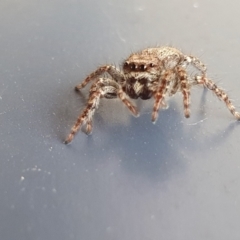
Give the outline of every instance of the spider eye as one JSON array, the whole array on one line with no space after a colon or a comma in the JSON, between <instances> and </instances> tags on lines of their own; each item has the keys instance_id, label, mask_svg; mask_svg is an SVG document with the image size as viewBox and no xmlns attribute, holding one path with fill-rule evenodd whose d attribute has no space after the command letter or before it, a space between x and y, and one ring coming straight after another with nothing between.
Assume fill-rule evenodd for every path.
<instances>
[{"instance_id":1,"label":"spider eye","mask_svg":"<svg viewBox=\"0 0 240 240\"><path fill-rule=\"evenodd\" d=\"M130 68L131 70L135 70L136 68L135 64L130 64Z\"/></svg>"},{"instance_id":2,"label":"spider eye","mask_svg":"<svg viewBox=\"0 0 240 240\"><path fill-rule=\"evenodd\" d=\"M150 63L149 65L150 67L154 67L154 64Z\"/></svg>"},{"instance_id":3,"label":"spider eye","mask_svg":"<svg viewBox=\"0 0 240 240\"><path fill-rule=\"evenodd\" d=\"M141 65L140 66L140 70L144 71L146 68L147 67L143 64Z\"/></svg>"}]
</instances>

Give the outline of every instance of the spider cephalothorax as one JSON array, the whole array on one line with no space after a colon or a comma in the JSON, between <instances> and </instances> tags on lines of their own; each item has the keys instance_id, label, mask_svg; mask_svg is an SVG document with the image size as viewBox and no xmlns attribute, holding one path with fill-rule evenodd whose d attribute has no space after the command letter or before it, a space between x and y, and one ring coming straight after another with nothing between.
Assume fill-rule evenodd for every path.
<instances>
[{"instance_id":1,"label":"spider cephalothorax","mask_svg":"<svg viewBox=\"0 0 240 240\"><path fill-rule=\"evenodd\" d=\"M78 118L66 140L65 143L70 143L82 125L86 125L86 133L89 134L92 130L92 118L101 98L119 98L129 109L133 115L137 116L138 112L136 108L128 98L135 99L140 98L144 100L154 98L154 103L152 115L152 121L155 122L157 118L159 109L165 105L165 97L174 95L178 91L182 92L185 117L190 117L190 90L193 85L201 85L213 91L219 99L224 101L227 107L236 119L240 120L240 113L236 111L227 94L221 89L217 87L215 83L206 76L206 66L197 58L190 55L185 55L176 48L168 47L161 47L157 48L147 48L140 52L132 54L125 60L122 66L122 71L111 65L105 65L99 68L88 76L83 82L75 87L76 90L80 90L88 84L91 80L95 80L90 89L89 99L85 108ZM187 67L190 63L200 73L192 77L188 74ZM107 72L110 77L99 77Z\"/></svg>"}]
</instances>

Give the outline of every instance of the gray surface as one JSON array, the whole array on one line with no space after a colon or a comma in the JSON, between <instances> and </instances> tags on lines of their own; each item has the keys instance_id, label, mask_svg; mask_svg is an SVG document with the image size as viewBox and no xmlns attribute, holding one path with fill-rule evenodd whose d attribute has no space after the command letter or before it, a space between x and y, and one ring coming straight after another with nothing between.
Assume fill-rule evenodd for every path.
<instances>
[{"instance_id":1,"label":"gray surface","mask_svg":"<svg viewBox=\"0 0 240 240\"><path fill-rule=\"evenodd\" d=\"M67 146L62 143L84 104L85 98L73 91L74 86L99 65L107 63L119 63L132 51L158 44L171 44L200 57L208 65L209 75L228 91L240 110L240 83L239 64L240 58L239 1L221 2L216 0L192 1L115 1L39 1L11 1L0 2L0 44L1 48L0 75L0 148L1 156L0 179L0 240L42 240L83 239L145 240L149 239L180 240L234 240L240 239L240 174L239 141L240 128L224 105L210 93L198 88L192 91L191 119L186 120L183 115L181 94L170 99L170 107L160 112L160 116L155 126L150 122L152 101L138 104L143 114L138 118L131 117L119 102L105 100L96 114L93 135L88 137L82 133L78 134L71 145Z\"/></svg>"}]
</instances>

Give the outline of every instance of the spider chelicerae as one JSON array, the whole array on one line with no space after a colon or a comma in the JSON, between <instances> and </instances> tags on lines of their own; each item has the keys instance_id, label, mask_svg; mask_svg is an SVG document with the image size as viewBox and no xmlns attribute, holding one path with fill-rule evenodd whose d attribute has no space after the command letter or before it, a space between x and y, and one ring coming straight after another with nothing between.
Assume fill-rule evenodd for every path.
<instances>
[{"instance_id":1,"label":"spider chelicerae","mask_svg":"<svg viewBox=\"0 0 240 240\"><path fill-rule=\"evenodd\" d=\"M173 96L178 90L183 94L183 100L184 114L186 118L190 118L190 90L193 85L201 85L213 91L220 100L224 101L228 109L237 120L240 120L240 113L236 111L227 94L221 89L211 80L206 75L206 66L197 58L191 55L186 55L176 48L163 46L165 47L148 48L136 53L131 54L123 63L121 71L114 66L109 65L102 66L92 73L80 84L74 88L78 91L85 87L90 81L94 81L91 87L87 104L85 108L79 116L76 122L73 126L70 133L65 141L66 144L70 143L80 128L84 125L86 126L86 133L89 134L92 132L92 121L95 110L97 109L101 98L111 99L118 98L124 103L134 116L138 116L139 114L137 109L129 99L135 99L140 98L144 100L154 97L154 104L152 114L152 122L156 122L158 115L159 108L166 106L165 100L166 96ZM194 76L190 76L187 71L187 68L190 63L199 73ZM107 72L108 77L105 76Z\"/></svg>"}]
</instances>

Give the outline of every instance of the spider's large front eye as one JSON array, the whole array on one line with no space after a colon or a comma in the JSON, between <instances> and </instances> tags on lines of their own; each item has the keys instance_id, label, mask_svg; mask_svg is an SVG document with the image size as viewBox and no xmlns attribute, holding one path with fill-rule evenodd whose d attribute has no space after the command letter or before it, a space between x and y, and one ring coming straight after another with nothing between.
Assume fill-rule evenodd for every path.
<instances>
[{"instance_id":1,"label":"spider's large front eye","mask_svg":"<svg viewBox=\"0 0 240 240\"><path fill-rule=\"evenodd\" d=\"M140 64L140 70L143 71L147 68L146 67L143 63L141 66Z\"/></svg>"},{"instance_id":2,"label":"spider's large front eye","mask_svg":"<svg viewBox=\"0 0 240 240\"><path fill-rule=\"evenodd\" d=\"M136 68L135 64L131 63L133 64L130 64L130 68L131 70L135 70Z\"/></svg>"}]
</instances>

